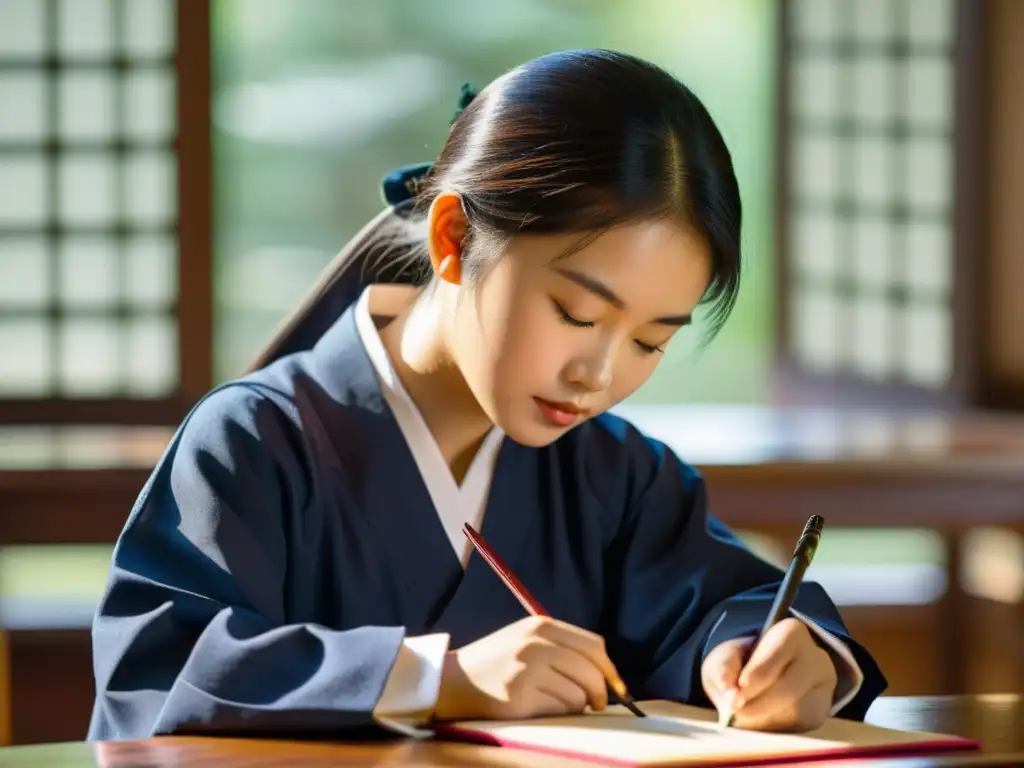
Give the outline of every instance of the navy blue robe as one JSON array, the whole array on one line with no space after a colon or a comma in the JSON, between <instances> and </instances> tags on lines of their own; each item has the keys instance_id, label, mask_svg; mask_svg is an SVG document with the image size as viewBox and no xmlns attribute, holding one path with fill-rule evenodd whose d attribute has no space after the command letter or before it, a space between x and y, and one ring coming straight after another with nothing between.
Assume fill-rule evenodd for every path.
<instances>
[{"instance_id":1,"label":"navy blue robe","mask_svg":"<svg viewBox=\"0 0 1024 768\"><path fill-rule=\"evenodd\" d=\"M523 609L475 552L464 571L440 522L409 449L383 398L356 329L351 306L310 350L296 352L210 393L185 420L143 490L116 545L108 583L94 623L96 702L89 733L91 739L139 738L156 734L201 733L345 737L374 727L373 711L404 637L446 631L455 649L524 617ZM663 698L706 705L699 668L706 653L723 640L756 632L767 612L782 572L753 555L724 525L708 514L705 485L696 471L621 418L607 414L576 427L547 448L524 447L506 438L500 448L481 532L552 615L603 635L611 658L636 698ZM849 636L833 603L817 584L806 583L795 607L848 644L865 676L860 691L839 715L860 719L886 682L869 654Z\"/></svg>"}]
</instances>

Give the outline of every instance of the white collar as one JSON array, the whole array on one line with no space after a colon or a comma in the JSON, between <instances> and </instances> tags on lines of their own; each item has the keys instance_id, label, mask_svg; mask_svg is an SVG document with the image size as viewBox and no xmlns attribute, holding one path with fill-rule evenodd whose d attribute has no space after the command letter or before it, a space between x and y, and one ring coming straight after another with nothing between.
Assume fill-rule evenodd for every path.
<instances>
[{"instance_id":1,"label":"white collar","mask_svg":"<svg viewBox=\"0 0 1024 768\"><path fill-rule=\"evenodd\" d=\"M374 322L370 307L374 285L363 291L356 305L355 320L358 334L376 373L385 400L390 408L414 458L441 522L464 567L473 548L462 532L463 523L468 522L478 530L482 527L495 464L504 433L496 426L488 433L469 467L461 486L456 483L422 415L398 377Z\"/></svg>"}]
</instances>

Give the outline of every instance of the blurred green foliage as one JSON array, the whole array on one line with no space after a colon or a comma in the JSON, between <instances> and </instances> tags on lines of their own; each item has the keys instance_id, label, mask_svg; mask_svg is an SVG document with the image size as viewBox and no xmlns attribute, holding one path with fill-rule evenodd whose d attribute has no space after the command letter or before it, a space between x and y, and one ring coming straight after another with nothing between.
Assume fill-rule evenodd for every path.
<instances>
[{"instance_id":1,"label":"blurred green foliage","mask_svg":"<svg viewBox=\"0 0 1024 768\"><path fill-rule=\"evenodd\" d=\"M219 380L236 376L288 311L296 305L339 246L380 209L379 180L390 168L431 159L441 147L463 81L482 86L504 71L543 52L578 47L609 47L627 51L659 63L689 85L707 105L731 148L743 195L745 281L735 313L715 343L697 352L700 326L674 344L652 379L631 402L757 402L766 398L771 337L772 171L774 145L775 4L755 0L523 0L480 3L475 0L305 0L296 4L273 0L219 0L214 4L216 243L216 369Z\"/></svg>"}]
</instances>

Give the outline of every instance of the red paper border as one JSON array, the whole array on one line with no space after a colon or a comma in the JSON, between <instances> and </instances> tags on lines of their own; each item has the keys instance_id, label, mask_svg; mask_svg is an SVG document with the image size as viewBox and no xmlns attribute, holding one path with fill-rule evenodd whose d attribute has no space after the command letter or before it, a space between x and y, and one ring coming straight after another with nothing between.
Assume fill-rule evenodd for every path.
<instances>
[{"instance_id":1,"label":"red paper border","mask_svg":"<svg viewBox=\"0 0 1024 768\"><path fill-rule=\"evenodd\" d=\"M913 755L927 756L940 752L980 750L981 745L979 741L953 736L897 744L836 747L790 755L761 758L742 758L742 762L736 762L736 758L701 760L698 765L713 768L732 768L736 766L773 765L821 760L859 759L865 757L880 758ZM598 764L619 766L623 768L641 768L644 764L536 745L497 737L492 734L452 725L438 724L434 731L443 738L491 746L512 748L540 753ZM668 768L672 763L662 763L657 768Z\"/></svg>"}]
</instances>

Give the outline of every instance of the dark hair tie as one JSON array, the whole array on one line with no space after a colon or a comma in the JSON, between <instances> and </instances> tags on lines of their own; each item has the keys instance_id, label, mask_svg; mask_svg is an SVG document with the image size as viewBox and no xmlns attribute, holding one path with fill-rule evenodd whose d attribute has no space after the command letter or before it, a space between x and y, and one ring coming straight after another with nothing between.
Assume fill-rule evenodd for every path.
<instances>
[{"instance_id":1,"label":"dark hair tie","mask_svg":"<svg viewBox=\"0 0 1024 768\"><path fill-rule=\"evenodd\" d=\"M461 85L461 91L457 109L454 114L450 122L450 125L454 123L462 113L478 95L478 91L468 82Z\"/></svg>"},{"instance_id":2,"label":"dark hair tie","mask_svg":"<svg viewBox=\"0 0 1024 768\"><path fill-rule=\"evenodd\" d=\"M385 175L382 181L382 192L385 204L392 206L396 206L416 197L427 175L432 167L432 162L424 162L401 167ZM454 123L461 114L479 93L468 83L464 83L461 88L458 107L451 120L450 125Z\"/></svg>"}]
</instances>

